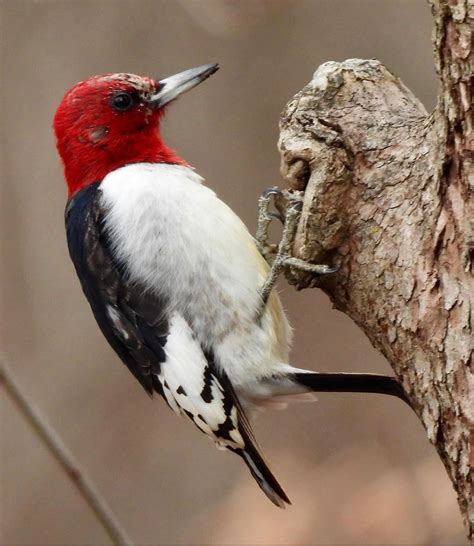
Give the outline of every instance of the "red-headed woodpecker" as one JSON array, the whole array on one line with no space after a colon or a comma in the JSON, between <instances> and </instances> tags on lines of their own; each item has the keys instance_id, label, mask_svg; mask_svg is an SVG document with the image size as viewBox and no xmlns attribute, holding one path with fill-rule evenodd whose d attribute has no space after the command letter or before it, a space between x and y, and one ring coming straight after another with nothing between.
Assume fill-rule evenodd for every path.
<instances>
[{"instance_id":1,"label":"red-headed woodpecker","mask_svg":"<svg viewBox=\"0 0 474 546\"><path fill-rule=\"evenodd\" d=\"M148 393L159 393L175 413L186 417L219 446L241 455L260 487L278 507L290 501L269 468L256 441L248 417L256 408L278 406L291 400L312 397L310 391L368 391L403 396L395 379L361 374L322 374L290 367L288 354L291 332L277 293L271 290L262 307L262 289L270 269L244 224L203 182L190 166L163 142L158 126L167 104L214 73L218 65L206 65L160 80L123 73L93 77L76 85L64 97L54 117L54 129L69 191L65 218L70 255L98 325L113 349Z\"/></svg>"}]
</instances>

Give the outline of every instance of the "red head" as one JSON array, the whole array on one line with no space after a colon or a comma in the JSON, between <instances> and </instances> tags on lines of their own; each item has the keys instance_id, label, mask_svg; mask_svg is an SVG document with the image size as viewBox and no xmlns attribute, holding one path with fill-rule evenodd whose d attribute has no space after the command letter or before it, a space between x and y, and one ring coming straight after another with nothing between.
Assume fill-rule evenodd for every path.
<instances>
[{"instance_id":1,"label":"red head","mask_svg":"<svg viewBox=\"0 0 474 546\"><path fill-rule=\"evenodd\" d=\"M54 119L54 129L57 141L57 147L63 163L70 196L80 189L101 180L110 172L126 164L142 162L185 164L174 152L164 144L159 133L159 122L164 112L164 106L181 94L204 80L218 69L217 65L205 65L159 81L130 74L113 74L94 77L79 83L66 93L57 110Z\"/></svg>"}]
</instances>

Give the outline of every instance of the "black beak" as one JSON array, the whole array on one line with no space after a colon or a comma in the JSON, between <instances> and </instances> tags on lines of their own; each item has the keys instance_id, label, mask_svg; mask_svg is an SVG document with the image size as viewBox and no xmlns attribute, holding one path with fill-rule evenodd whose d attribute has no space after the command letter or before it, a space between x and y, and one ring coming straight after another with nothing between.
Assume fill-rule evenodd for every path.
<instances>
[{"instance_id":1,"label":"black beak","mask_svg":"<svg viewBox=\"0 0 474 546\"><path fill-rule=\"evenodd\" d=\"M159 81L160 86L156 93L155 93L148 98L148 102L155 108L160 108L172 101L180 95L196 86L218 70L218 63L205 65L187 70Z\"/></svg>"}]
</instances>

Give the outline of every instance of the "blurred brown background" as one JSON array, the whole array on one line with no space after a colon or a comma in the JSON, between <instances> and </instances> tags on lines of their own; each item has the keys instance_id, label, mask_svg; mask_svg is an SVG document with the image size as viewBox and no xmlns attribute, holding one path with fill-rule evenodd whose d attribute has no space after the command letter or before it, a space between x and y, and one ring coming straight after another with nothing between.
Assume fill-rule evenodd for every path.
<instances>
[{"instance_id":1,"label":"blurred brown background","mask_svg":"<svg viewBox=\"0 0 474 546\"><path fill-rule=\"evenodd\" d=\"M163 128L168 140L255 231L257 198L262 188L280 183L277 144L279 114L286 102L306 83L321 62L356 57L380 59L410 87L429 109L433 108L437 87L431 51L431 17L424 0L230 1L215 0L105 1L3 1L3 144L1 289L2 293L1 348L24 387L83 464L137 544L187 543L364 544L463 544L464 534L453 491L443 468L416 418L401 402L375 395L321 395L318 403L297 405L284 412L263 415L256 430L276 473L295 505L282 513L266 500L238 458L218 452L205 437L169 411L161 400L150 401L102 338L80 289L67 254L63 224L65 189L51 129L52 116L64 92L78 81L97 73L127 71L159 77L201 64L218 61L222 70L171 108ZM90 511L10 401L2 399L2 463L1 520L3 544L105 544L109 541ZM292 357L295 365L326 370L391 372L386 363L349 319L331 308L327 298L316 290L297 293L281 282L280 288L296 333Z\"/></svg>"}]
</instances>

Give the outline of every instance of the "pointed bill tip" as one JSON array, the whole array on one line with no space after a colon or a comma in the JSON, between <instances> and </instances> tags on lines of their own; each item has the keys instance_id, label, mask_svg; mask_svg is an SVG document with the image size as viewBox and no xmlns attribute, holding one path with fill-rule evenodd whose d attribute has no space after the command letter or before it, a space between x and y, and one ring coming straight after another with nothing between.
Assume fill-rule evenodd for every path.
<instances>
[{"instance_id":1,"label":"pointed bill tip","mask_svg":"<svg viewBox=\"0 0 474 546\"><path fill-rule=\"evenodd\" d=\"M210 74L208 75L211 75L217 71L220 67L218 63L216 63L208 65L210 70Z\"/></svg>"},{"instance_id":2,"label":"pointed bill tip","mask_svg":"<svg viewBox=\"0 0 474 546\"><path fill-rule=\"evenodd\" d=\"M213 63L199 66L195 68L189 69L159 81L159 88L157 92L147 99L155 108L160 108L173 100L183 93L195 87L217 71L219 67L218 63Z\"/></svg>"}]
</instances>

